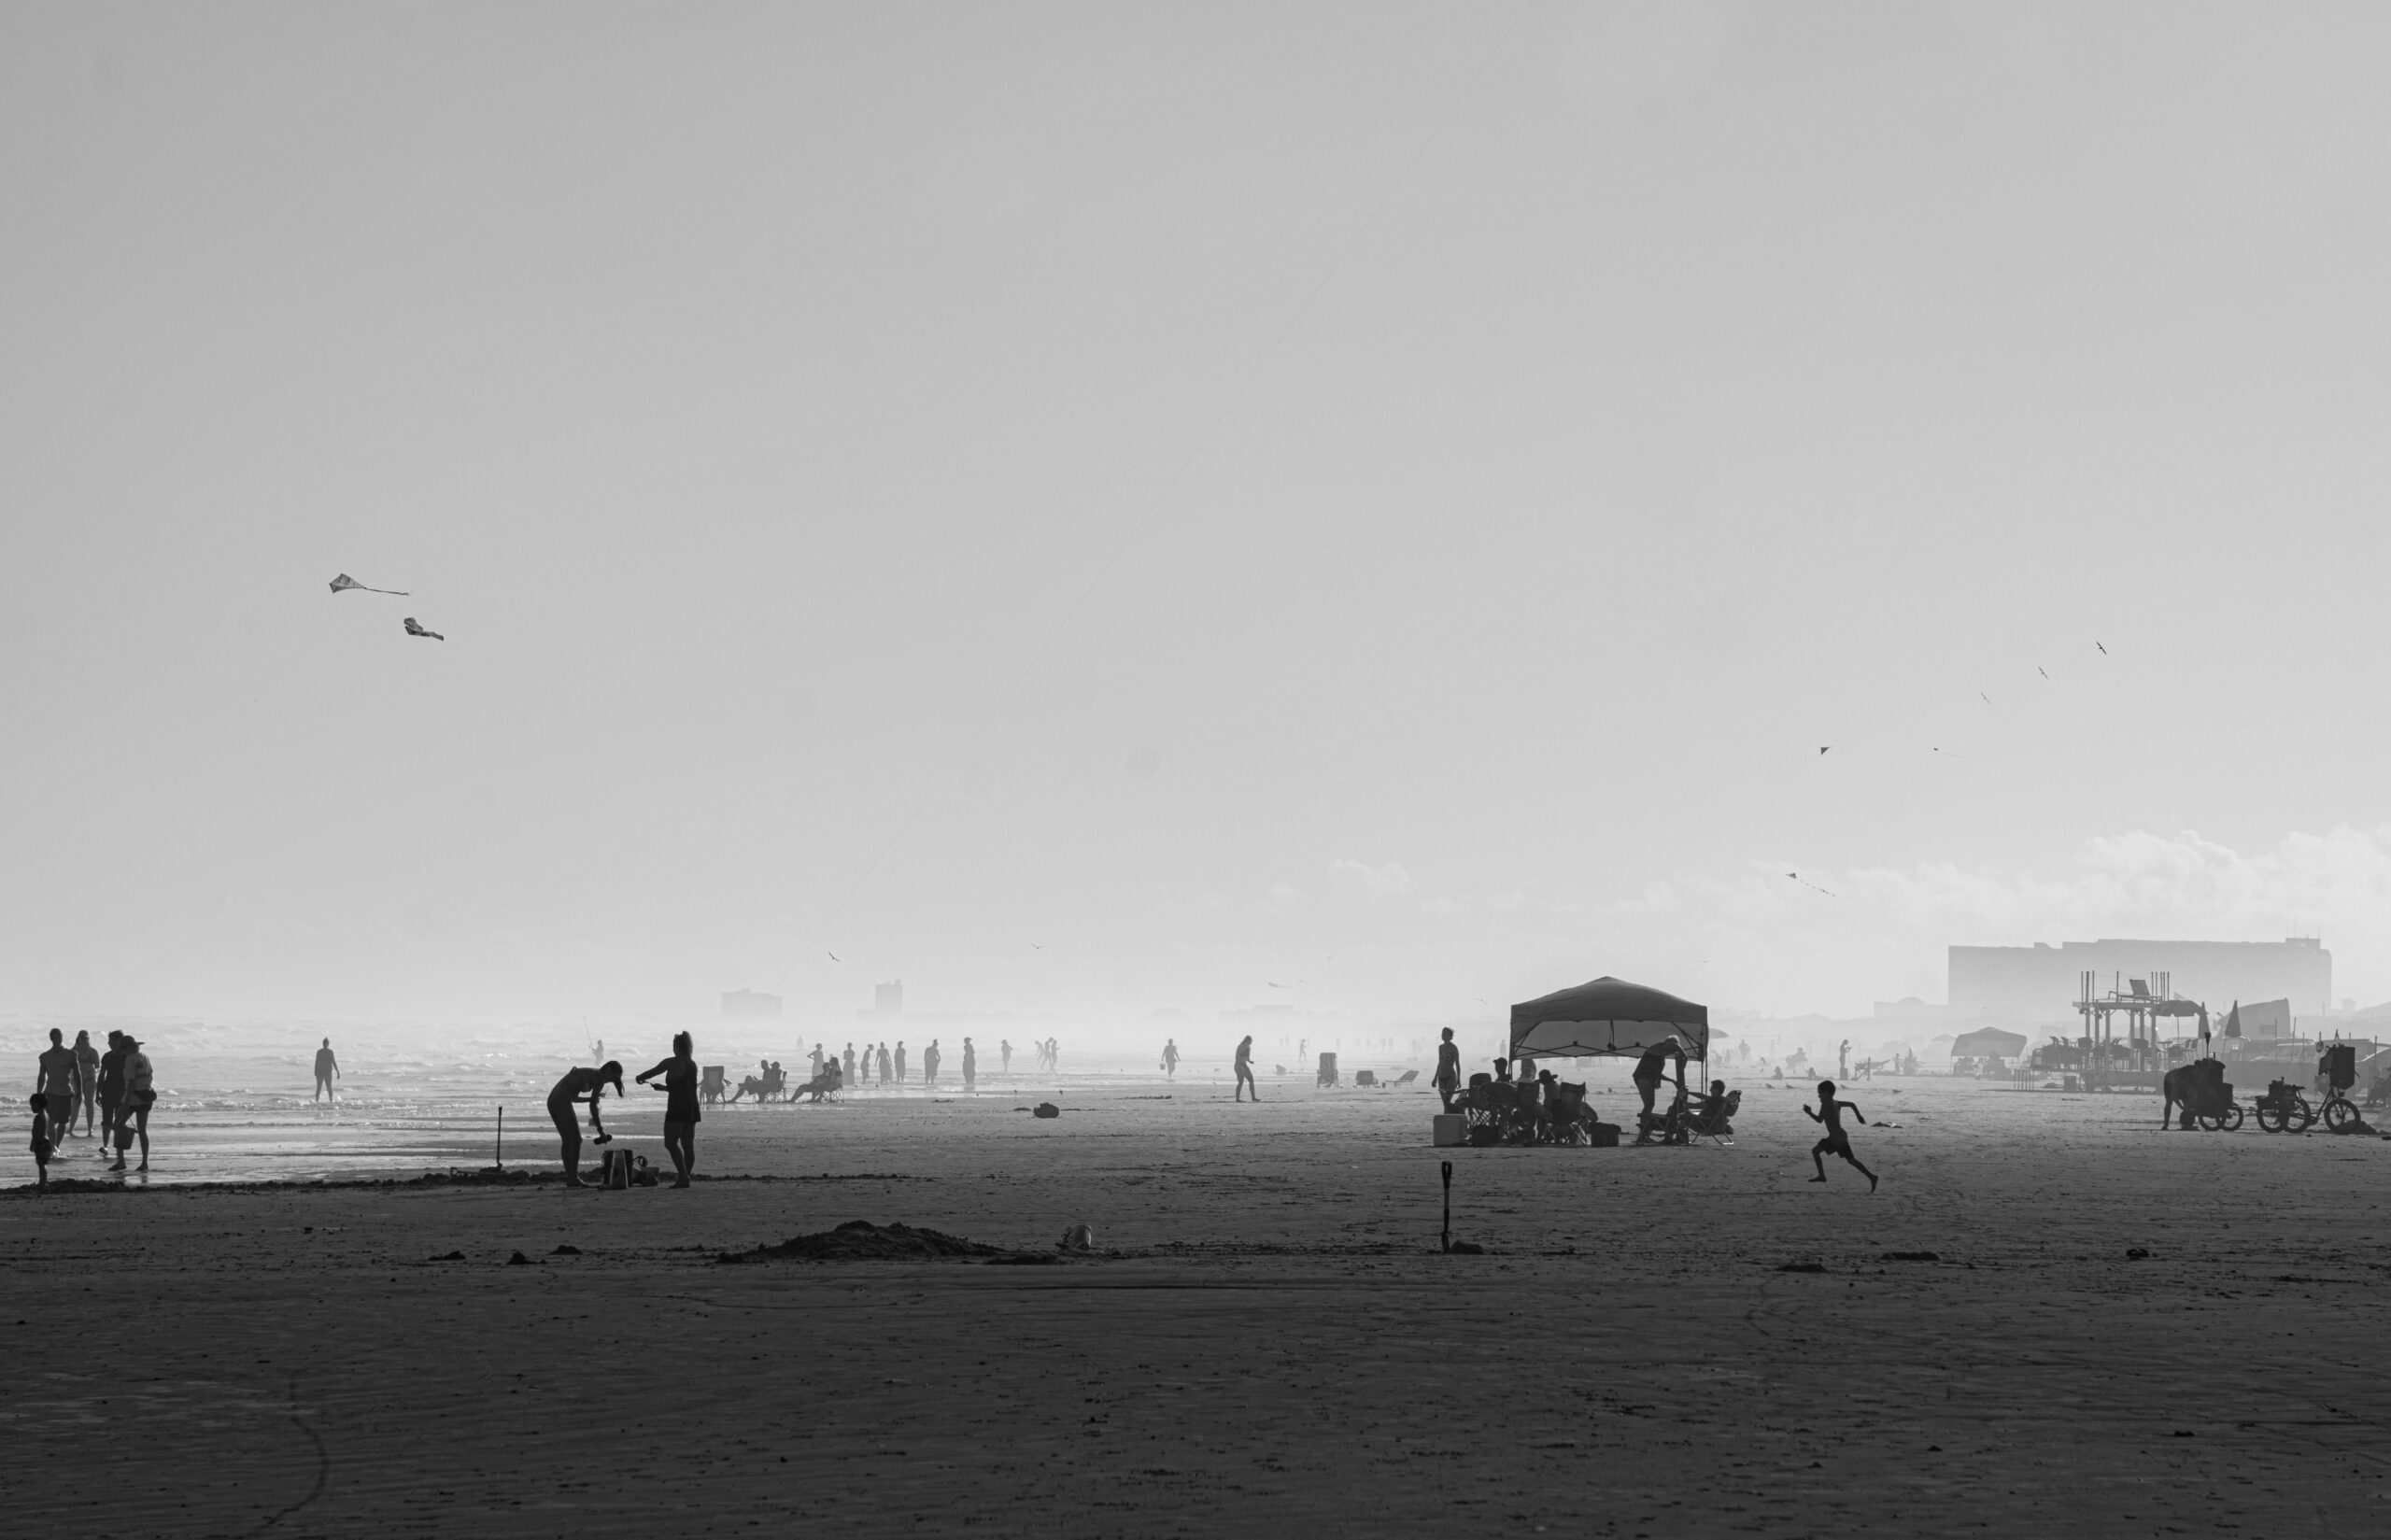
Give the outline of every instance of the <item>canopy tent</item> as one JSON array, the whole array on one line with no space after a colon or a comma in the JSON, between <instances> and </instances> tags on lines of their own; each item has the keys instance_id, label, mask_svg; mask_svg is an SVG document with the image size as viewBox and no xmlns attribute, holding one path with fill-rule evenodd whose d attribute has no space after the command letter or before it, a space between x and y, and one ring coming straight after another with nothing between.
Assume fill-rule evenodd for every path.
<instances>
[{"instance_id":1,"label":"canopy tent","mask_svg":"<svg viewBox=\"0 0 2391 1540\"><path fill-rule=\"evenodd\" d=\"M1511 1007L1510 1051L1512 1059L1594 1055L1638 1055L1673 1035L1684 1044L1690 1055L1705 1061L1709 1032L1706 1007L1608 976Z\"/></svg>"},{"instance_id":2,"label":"canopy tent","mask_svg":"<svg viewBox=\"0 0 2391 1540\"><path fill-rule=\"evenodd\" d=\"M2030 1041L2024 1035L1997 1028L1987 1027L1963 1034L1953 1039L1950 1052L1954 1058L1997 1057L2013 1058L2023 1053Z\"/></svg>"}]
</instances>

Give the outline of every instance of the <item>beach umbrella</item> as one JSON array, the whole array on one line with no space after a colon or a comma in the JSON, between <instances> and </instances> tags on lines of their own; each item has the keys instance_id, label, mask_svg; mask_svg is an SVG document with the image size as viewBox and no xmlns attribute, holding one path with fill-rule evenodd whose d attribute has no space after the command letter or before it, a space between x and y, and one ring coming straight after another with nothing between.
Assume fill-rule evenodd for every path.
<instances>
[{"instance_id":1,"label":"beach umbrella","mask_svg":"<svg viewBox=\"0 0 2391 1540\"><path fill-rule=\"evenodd\" d=\"M343 572L336 575L329 586L334 594L349 589L403 597L408 596L406 591L378 589L362 585L347 573Z\"/></svg>"}]
</instances>

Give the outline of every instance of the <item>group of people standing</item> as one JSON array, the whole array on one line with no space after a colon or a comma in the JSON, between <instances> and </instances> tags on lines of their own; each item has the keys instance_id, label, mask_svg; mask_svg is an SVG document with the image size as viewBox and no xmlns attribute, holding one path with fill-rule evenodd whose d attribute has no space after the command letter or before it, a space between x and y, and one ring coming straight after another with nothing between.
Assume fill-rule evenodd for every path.
<instances>
[{"instance_id":1,"label":"group of people standing","mask_svg":"<svg viewBox=\"0 0 2391 1540\"><path fill-rule=\"evenodd\" d=\"M46 1185L50 1162L64 1151L78 1109L83 1117L83 1137L91 1137L96 1123L104 1155L112 1148L117 1157L107 1170L125 1171L127 1154L137 1140L141 1157L137 1170L149 1170L149 1115L156 1098L153 1067L138 1040L122 1031L109 1030L106 1053L92 1047L88 1031L79 1031L72 1047L64 1043L62 1028L49 1032L50 1046L38 1056L36 1088L31 1098L33 1116L30 1148L35 1161L39 1184Z\"/></svg>"},{"instance_id":2,"label":"group of people standing","mask_svg":"<svg viewBox=\"0 0 2391 1540\"><path fill-rule=\"evenodd\" d=\"M907 1051L900 1038L892 1050L887 1042L865 1044L859 1055L855 1044L849 1041L842 1054L828 1053L826 1044L816 1043L812 1052L812 1084L838 1090L870 1084L905 1084L909 1069ZM924 1086L937 1089L943 1056L936 1038L921 1053L919 1063ZM967 1036L963 1040L960 1068L964 1090L975 1090L978 1062L974 1040ZM999 1044L1003 1063L1008 1069L1012 1047L1008 1040ZM826 1082L826 1067L836 1078Z\"/></svg>"},{"instance_id":3,"label":"group of people standing","mask_svg":"<svg viewBox=\"0 0 2391 1540\"><path fill-rule=\"evenodd\" d=\"M701 1116L699 1093L700 1072L694 1058L692 1036L685 1031L673 1035L671 1055L633 1078L641 1085L657 1080L666 1097L662 1125L665 1148L675 1167L674 1188L687 1189L695 1166L694 1134ZM546 1106L560 1138L565 1184L573 1188L591 1185L582 1178L579 1109L586 1104L595 1144L612 1143L613 1136L604 1130L600 1106L606 1087L611 1084L619 1099L627 1095L622 1064L611 1059L595 1067L576 1067L568 1070L551 1089Z\"/></svg>"}]
</instances>

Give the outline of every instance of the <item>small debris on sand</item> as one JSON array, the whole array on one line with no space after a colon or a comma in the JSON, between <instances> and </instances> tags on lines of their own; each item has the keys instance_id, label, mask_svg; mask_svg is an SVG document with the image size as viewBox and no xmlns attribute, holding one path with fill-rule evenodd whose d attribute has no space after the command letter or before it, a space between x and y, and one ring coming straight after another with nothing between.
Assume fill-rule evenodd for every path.
<instances>
[{"instance_id":1,"label":"small debris on sand","mask_svg":"<svg viewBox=\"0 0 2391 1540\"><path fill-rule=\"evenodd\" d=\"M1940 1261L1939 1253L1931 1250L1894 1250L1883 1253L1880 1260L1890 1262L1931 1263Z\"/></svg>"},{"instance_id":2,"label":"small debris on sand","mask_svg":"<svg viewBox=\"0 0 2391 1540\"><path fill-rule=\"evenodd\" d=\"M577 1256L582 1254L580 1249L570 1244L559 1244L550 1254L561 1256L565 1255Z\"/></svg>"},{"instance_id":3,"label":"small debris on sand","mask_svg":"<svg viewBox=\"0 0 2391 1540\"><path fill-rule=\"evenodd\" d=\"M1068 1227L1058 1244L1058 1250L1067 1252L1086 1253L1095 1250L1092 1227L1084 1223L1077 1223Z\"/></svg>"},{"instance_id":4,"label":"small debris on sand","mask_svg":"<svg viewBox=\"0 0 2391 1540\"><path fill-rule=\"evenodd\" d=\"M1041 1102L1033 1109L1033 1116L1041 1119L1052 1119L1060 1117L1060 1109L1055 1104L1049 1102Z\"/></svg>"},{"instance_id":5,"label":"small debris on sand","mask_svg":"<svg viewBox=\"0 0 2391 1540\"><path fill-rule=\"evenodd\" d=\"M447 1253L432 1257L428 1260L432 1262L459 1261L466 1260L464 1254L461 1250L453 1250Z\"/></svg>"},{"instance_id":6,"label":"small debris on sand","mask_svg":"<svg viewBox=\"0 0 2391 1540\"><path fill-rule=\"evenodd\" d=\"M716 1262L727 1264L780 1259L818 1261L923 1260L969 1257L986 1258L1010 1254L1004 1249L928 1229L918 1229L900 1222L883 1227L860 1220L847 1222L834 1230L797 1236L773 1246L759 1246L745 1253L720 1253Z\"/></svg>"},{"instance_id":7,"label":"small debris on sand","mask_svg":"<svg viewBox=\"0 0 2391 1540\"><path fill-rule=\"evenodd\" d=\"M2147 1249L2137 1247L2129 1249L2125 1254L2128 1260L2139 1260L2147 1259L2151 1253Z\"/></svg>"},{"instance_id":8,"label":"small debris on sand","mask_svg":"<svg viewBox=\"0 0 2391 1540\"><path fill-rule=\"evenodd\" d=\"M1464 1241L1458 1241L1450 1244L1444 1254L1469 1255L1480 1255L1485 1254L1483 1247L1479 1244Z\"/></svg>"},{"instance_id":9,"label":"small debris on sand","mask_svg":"<svg viewBox=\"0 0 2391 1540\"><path fill-rule=\"evenodd\" d=\"M1778 1265L1776 1270L1783 1273L1822 1274L1828 1271L1823 1264L1816 1262L1788 1262Z\"/></svg>"},{"instance_id":10,"label":"small debris on sand","mask_svg":"<svg viewBox=\"0 0 2391 1540\"><path fill-rule=\"evenodd\" d=\"M521 1250L517 1250L513 1252L508 1260L507 1265L531 1265L531 1261Z\"/></svg>"}]
</instances>

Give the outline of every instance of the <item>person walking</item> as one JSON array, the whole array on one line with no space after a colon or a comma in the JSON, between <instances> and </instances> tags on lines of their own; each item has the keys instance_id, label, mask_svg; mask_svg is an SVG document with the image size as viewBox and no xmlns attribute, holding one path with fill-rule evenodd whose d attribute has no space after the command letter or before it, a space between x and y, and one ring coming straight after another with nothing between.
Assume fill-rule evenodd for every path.
<instances>
[{"instance_id":1,"label":"person walking","mask_svg":"<svg viewBox=\"0 0 2391 1540\"><path fill-rule=\"evenodd\" d=\"M941 1058L936 1038L923 1051L922 1061L925 1086L931 1089L936 1089L938 1070Z\"/></svg>"},{"instance_id":2,"label":"person walking","mask_svg":"<svg viewBox=\"0 0 2391 1540\"><path fill-rule=\"evenodd\" d=\"M976 1092L976 1056L972 1039L968 1036L964 1038L961 1065L964 1088L969 1095Z\"/></svg>"},{"instance_id":3,"label":"person walking","mask_svg":"<svg viewBox=\"0 0 2391 1540\"><path fill-rule=\"evenodd\" d=\"M1460 1087L1460 1056L1452 1028L1447 1027L1442 1030L1442 1039L1437 1048L1437 1061L1432 1084L1440 1095L1445 1112L1450 1113L1453 1110L1453 1099Z\"/></svg>"},{"instance_id":4,"label":"person walking","mask_svg":"<svg viewBox=\"0 0 2391 1540\"><path fill-rule=\"evenodd\" d=\"M1000 1039L1000 1065L1002 1071L1009 1075L1010 1069L1010 1059L1013 1050L1008 1039Z\"/></svg>"},{"instance_id":5,"label":"person walking","mask_svg":"<svg viewBox=\"0 0 2391 1540\"><path fill-rule=\"evenodd\" d=\"M147 1172L149 1165L150 1144L148 1129L149 1114L158 1096L154 1085L154 1068L137 1038L127 1033L122 1038L124 1084L123 1100L120 1108L115 1143L119 1154L110 1170L125 1170L125 1153L137 1137L142 1158L137 1169Z\"/></svg>"},{"instance_id":6,"label":"person walking","mask_svg":"<svg viewBox=\"0 0 2391 1540\"><path fill-rule=\"evenodd\" d=\"M36 1090L43 1097L42 1109L51 1123L51 1143L55 1149L66 1136L68 1125L79 1098L79 1066L73 1050L64 1046L62 1028L49 1029L50 1047L38 1055Z\"/></svg>"},{"instance_id":7,"label":"person walking","mask_svg":"<svg viewBox=\"0 0 2391 1540\"><path fill-rule=\"evenodd\" d=\"M1167 1080L1175 1080L1175 1071L1181 1056L1175 1043L1175 1038L1168 1038L1162 1054L1161 1066L1164 1069Z\"/></svg>"},{"instance_id":8,"label":"person walking","mask_svg":"<svg viewBox=\"0 0 2391 1540\"><path fill-rule=\"evenodd\" d=\"M121 1033L112 1028L107 1035L107 1050L100 1056L97 1085L97 1092L101 1115L100 1123L104 1152L112 1148L115 1129L121 1115L124 1054Z\"/></svg>"},{"instance_id":9,"label":"person walking","mask_svg":"<svg viewBox=\"0 0 2391 1540\"><path fill-rule=\"evenodd\" d=\"M894 1065L896 1081L901 1086L905 1080L907 1071L907 1052L900 1038L896 1045L894 1055Z\"/></svg>"},{"instance_id":10,"label":"person walking","mask_svg":"<svg viewBox=\"0 0 2391 1540\"><path fill-rule=\"evenodd\" d=\"M100 1053L91 1044L88 1030L78 1030L73 1049L78 1070L78 1085L79 1104L85 1123L85 1137L92 1137Z\"/></svg>"},{"instance_id":11,"label":"person walking","mask_svg":"<svg viewBox=\"0 0 2391 1540\"><path fill-rule=\"evenodd\" d=\"M1238 1045L1235 1053L1236 1095L1233 1099L1242 1101L1247 1088L1252 1088L1254 1102L1259 1102L1258 1084L1255 1081L1251 1063L1252 1038L1249 1034Z\"/></svg>"},{"instance_id":12,"label":"person walking","mask_svg":"<svg viewBox=\"0 0 2391 1540\"><path fill-rule=\"evenodd\" d=\"M698 1067L693 1057L693 1039L688 1031L677 1032L672 1040L672 1055L634 1078L643 1084L660 1075L667 1098L663 1123L664 1144L676 1170L675 1189L688 1189L695 1163L694 1149L695 1125L701 1116L698 1094Z\"/></svg>"},{"instance_id":13,"label":"person walking","mask_svg":"<svg viewBox=\"0 0 2391 1540\"><path fill-rule=\"evenodd\" d=\"M842 1067L842 1082L850 1086L855 1086L858 1084L856 1077L856 1057L854 1045L851 1040L845 1047Z\"/></svg>"},{"instance_id":14,"label":"person walking","mask_svg":"<svg viewBox=\"0 0 2391 1540\"><path fill-rule=\"evenodd\" d=\"M892 1081L892 1066L891 1055L888 1044L884 1040L877 1048L877 1067L879 1082L884 1086Z\"/></svg>"},{"instance_id":15,"label":"person walking","mask_svg":"<svg viewBox=\"0 0 2391 1540\"><path fill-rule=\"evenodd\" d=\"M579 1160L582 1140L578 1123L577 1104L587 1101L590 1124L598 1143L611 1142L611 1136L604 1131L599 1107L606 1085L612 1083L619 1098L624 1093L622 1067L618 1061L610 1060L596 1067L577 1067L569 1069L553 1087L547 1098L547 1109L560 1137L565 1182L568 1187L587 1187L580 1174Z\"/></svg>"},{"instance_id":16,"label":"person walking","mask_svg":"<svg viewBox=\"0 0 2391 1540\"><path fill-rule=\"evenodd\" d=\"M314 1067L316 1092L311 1101L329 1098L336 1102L332 1082L340 1074L335 1056L326 1036L315 1056Z\"/></svg>"}]
</instances>

